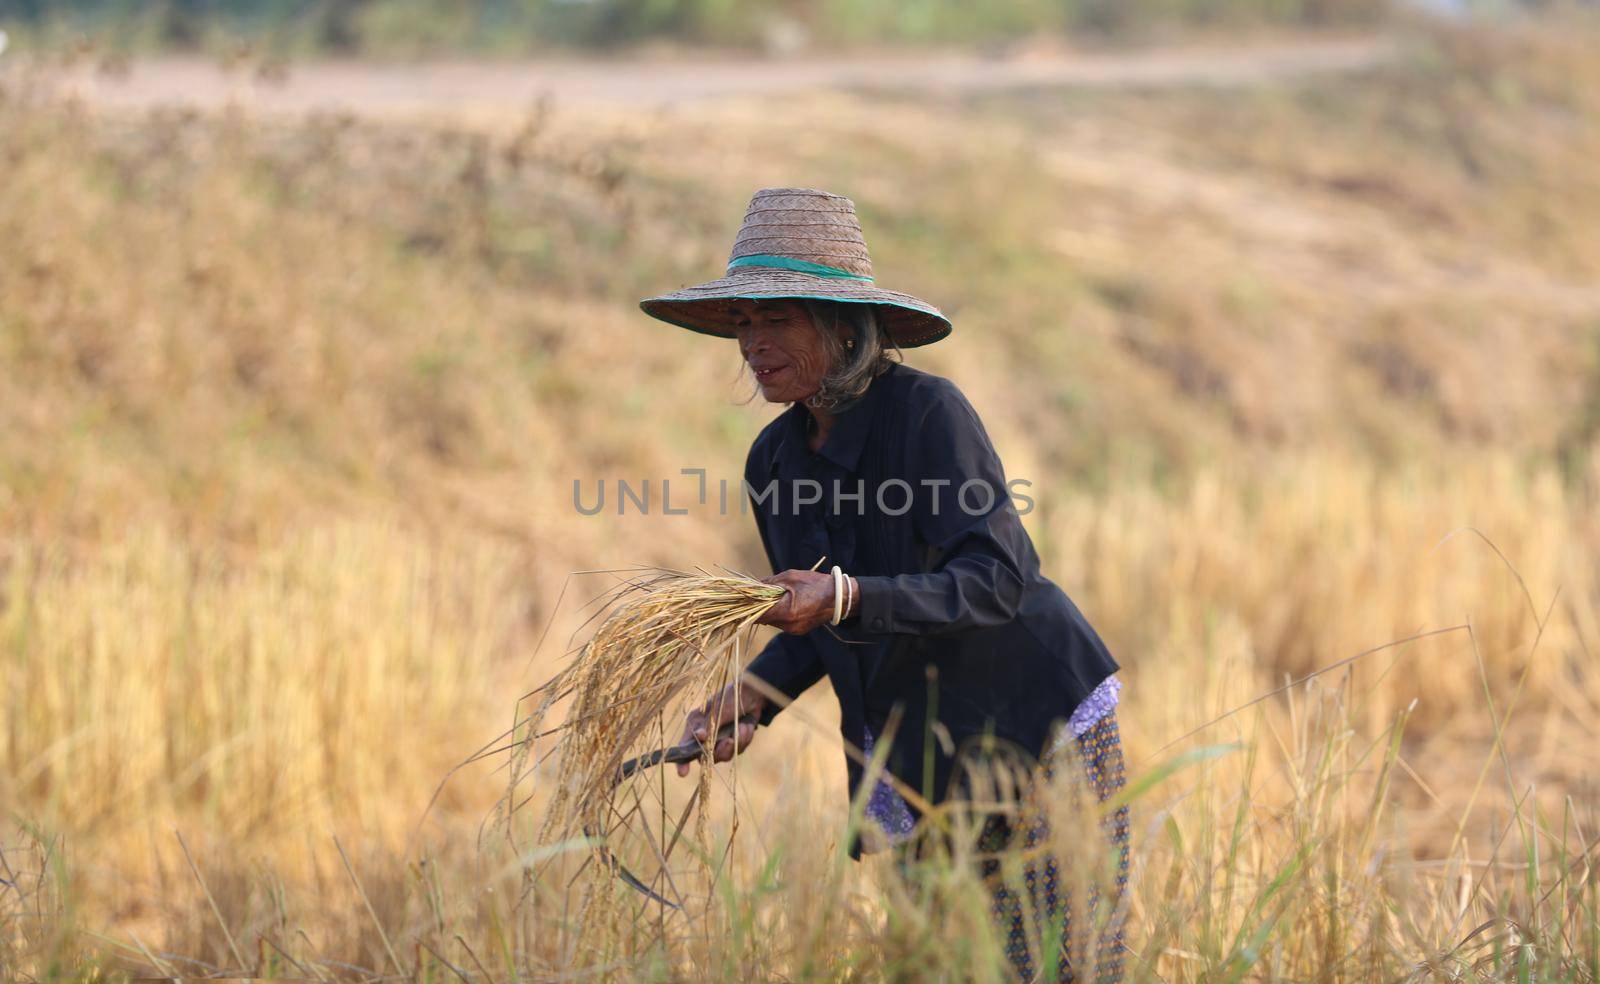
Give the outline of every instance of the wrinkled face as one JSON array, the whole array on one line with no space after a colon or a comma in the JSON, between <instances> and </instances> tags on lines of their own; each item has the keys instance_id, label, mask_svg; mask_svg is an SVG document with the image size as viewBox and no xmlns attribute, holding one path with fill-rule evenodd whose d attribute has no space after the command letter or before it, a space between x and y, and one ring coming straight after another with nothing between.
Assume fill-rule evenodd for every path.
<instances>
[{"instance_id":1,"label":"wrinkled face","mask_svg":"<svg viewBox=\"0 0 1600 984\"><path fill-rule=\"evenodd\" d=\"M830 354L822 335L814 329L807 310L802 302L788 299L738 300L730 302L741 355L753 373L764 400L776 403L800 402L817 393L830 366Z\"/></svg>"}]
</instances>

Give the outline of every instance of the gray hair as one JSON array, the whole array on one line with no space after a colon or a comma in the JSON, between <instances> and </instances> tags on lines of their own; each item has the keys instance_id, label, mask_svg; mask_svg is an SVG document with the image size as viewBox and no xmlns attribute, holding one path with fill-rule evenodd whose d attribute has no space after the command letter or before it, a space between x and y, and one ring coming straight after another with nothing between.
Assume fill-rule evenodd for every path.
<instances>
[{"instance_id":1,"label":"gray hair","mask_svg":"<svg viewBox=\"0 0 1600 984\"><path fill-rule=\"evenodd\" d=\"M873 379L887 369L898 349L879 322L874 305L805 298L804 303L813 326L822 335L828 350L830 368L825 374L818 392L804 402L809 406L826 410L839 410L847 407L865 394ZM854 346L847 348L839 337L838 328L842 323L854 327Z\"/></svg>"}]
</instances>

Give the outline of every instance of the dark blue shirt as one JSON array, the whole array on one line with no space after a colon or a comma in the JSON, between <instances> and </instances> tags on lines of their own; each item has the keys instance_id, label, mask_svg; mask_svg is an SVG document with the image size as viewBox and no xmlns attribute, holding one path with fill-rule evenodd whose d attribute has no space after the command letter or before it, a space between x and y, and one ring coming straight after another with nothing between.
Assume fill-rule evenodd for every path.
<instances>
[{"instance_id":1,"label":"dark blue shirt","mask_svg":"<svg viewBox=\"0 0 1600 984\"><path fill-rule=\"evenodd\" d=\"M1018 514L1030 489L1008 487L999 458L971 404L949 380L897 363L873 381L864 397L837 416L819 452L807 448L808 409L797 402L771 422L756 439L747 458L745 481L762 540L774 572L838 565L859 580L860 600L856 616L802 635L778 634L755 659L748 670L793 699L827 675L839 699L843 739L859 748L866 727L882 737L892 714L899 718L886 768L931 803L948 796L953 763L963 744L991 735L1039 757L1055 728L1118 665L1068 595L1041 574L1039 559ZM862 769L847 757L850 795L859 789ZM771 703L762 723L780 711Z\"/></svg>"}]
</instances>

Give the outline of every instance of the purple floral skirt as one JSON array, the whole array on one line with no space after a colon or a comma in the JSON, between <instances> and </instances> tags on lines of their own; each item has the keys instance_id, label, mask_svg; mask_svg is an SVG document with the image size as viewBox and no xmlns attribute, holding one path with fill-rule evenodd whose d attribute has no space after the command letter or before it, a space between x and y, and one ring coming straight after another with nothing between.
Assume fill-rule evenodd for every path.
<instances>
[{"instance_id":1,"label":"purple floral skirt","mask_svg":"<svg viewBox=\"0 0 1600 984\"><path fill-rule=\"evenodd\" d=\"M1124 960L1123 928L1130 857L1130 815L1126 804L1102 816L1101 827L1111 851L1111 868L1083 898L1075 899L1063 883L1064 870L1055 855L1047 853L1023 864L1022 879L1002 877L1003 864L993 856L1014 846L1035 850L1050 838L1049 818L1036 809L1019 829L993 816L980 832L976 847L991 857L980 862L980 875L992 886L992 915L1002 935L1006 958L1020 981L1085 979L1112 984L1121 980ZM1121 686L1113 676L1102 683L1069 717L1066 730L1042 760L1042 778L1048 782L1066 761L1076 762L1094 799L1104 805L1125 787L1125 769L1116 712ZM881 780L870 795L865 812L893 844L910 848L914 822L904 798ZM1069 733L1075 742L1075 756L1060 755ZM868 729L862 748L870 757L874 738ZM1042 943L1053 940L1060 946L1053 954ZM900 862L903 872L909 856L903 852Z\"/></svg>"},{"instance_id":2,"label":"purple floral skirt","mask_svg":"<svg viewBox=\"0 0 1600 984\"><path fill-rule=\"evenodd\" d=\"M881 828L890 843L899 843L910 837L915 823L907 803L891 785L880 779L871 793L865 808L866 819ZM1074 738L1081 738L1103 719L1115 711L1121 692L1121 682L1114 674L1096 687L1073 712L1067 722L1067 732ZM862 748L864 758L871 758L875 743L875 737L869 727L864 733Z\"/></svg>"}]
</instances>

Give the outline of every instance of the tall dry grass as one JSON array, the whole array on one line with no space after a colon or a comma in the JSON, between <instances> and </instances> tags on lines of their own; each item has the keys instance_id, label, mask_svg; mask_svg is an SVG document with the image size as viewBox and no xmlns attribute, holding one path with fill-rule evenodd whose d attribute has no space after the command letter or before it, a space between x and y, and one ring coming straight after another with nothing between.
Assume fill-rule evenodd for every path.
<instances>
[{"instance_id":1,"label":"tall dry grass","mask_svg":"<svg viewBox=\"0 0 1600 984\"><path fill-rule=\"evenodd\" d=\"M843 857L842 763L824 694L812 694L761 735L740 766L743 815L730 859L698 856L691 828L673 869L689 915L661 918L629 890L573 876L586 848L539 840L533 805L519 856L479 831L504 783L494 756L450 779L419 840L408 840L437 779L508 724L516 695L555 666L559 643L527 667L537 629L513 603L526 559L505 544L464 539L426 544L401 527L345 527L288 541L266 556L228 563L151 533L79 558L42 543L8 557L5 691L14 695L3 758L7 798L67 846L62 880L80 924L121 943L90 946L138 965L132 942L220 967L235 965L222 924L256 962L264 938L306 964L319 959L384 971L393 947L406 973L474 952L495 977L592 967L667 977L712 967L736 975L824 977L940 970L953 978L993 973L969 903L941 910L965 929L941 929L878 860L856 868ZM1164 980L1247 975L1312 976L1335 958L1350 980L1488 952L1581 979L1594 927L1586 845L1595 825L1588 750L1599 693L1586 656L1597 644L1594 506L1547 475L1529 482L1510 467L1390 483L1350 461L1309 460L1264 476L1203 475L1181 496L1159 496L1141 482L1067 495L1034 527L1052 574L1070 589L1125 663L1128 690L1121 716L1132 775L1161 778L1138 795L1131 946ZM1378 651L1164 749L1163 745L1295 677L1407 635L1446 632ZM646 841L669 831L647 810L645 824L615 846L638 871L655 871ZM721 845L733 821L715 785L708 843ZM661 777L670 821L698 783ZM1467 522L1491 537L1517 570L1471 533L1439 542ZM173 829L187 836L206 889L190 869ZM958 900L976 889L953 874L943 890ZM621 893L598 908L579 905L594 890Z\"/></svg>"},{"instance_id":2,"label":"tall dry grass","mask_svg":"<svg viewBox=\"0 0 1600 984\"><path fill-rule=\"evenodd\" d=\"M86 548L15 540L3 551L7 708L0 744L6 799L53 825L136 844L181 814L216 838L268 847L341 822L391 840L411 822L396 802L424 803L436 777L455 762L456 747L500 711L494 694L528 614L514 553L483 540L413 538L382 528L339 527L301 534L236 555L221 547L196 546L155 527ZM146 852L138 849L113 866L122 876L149 876Z\"/></svg>"}]
</instances>

